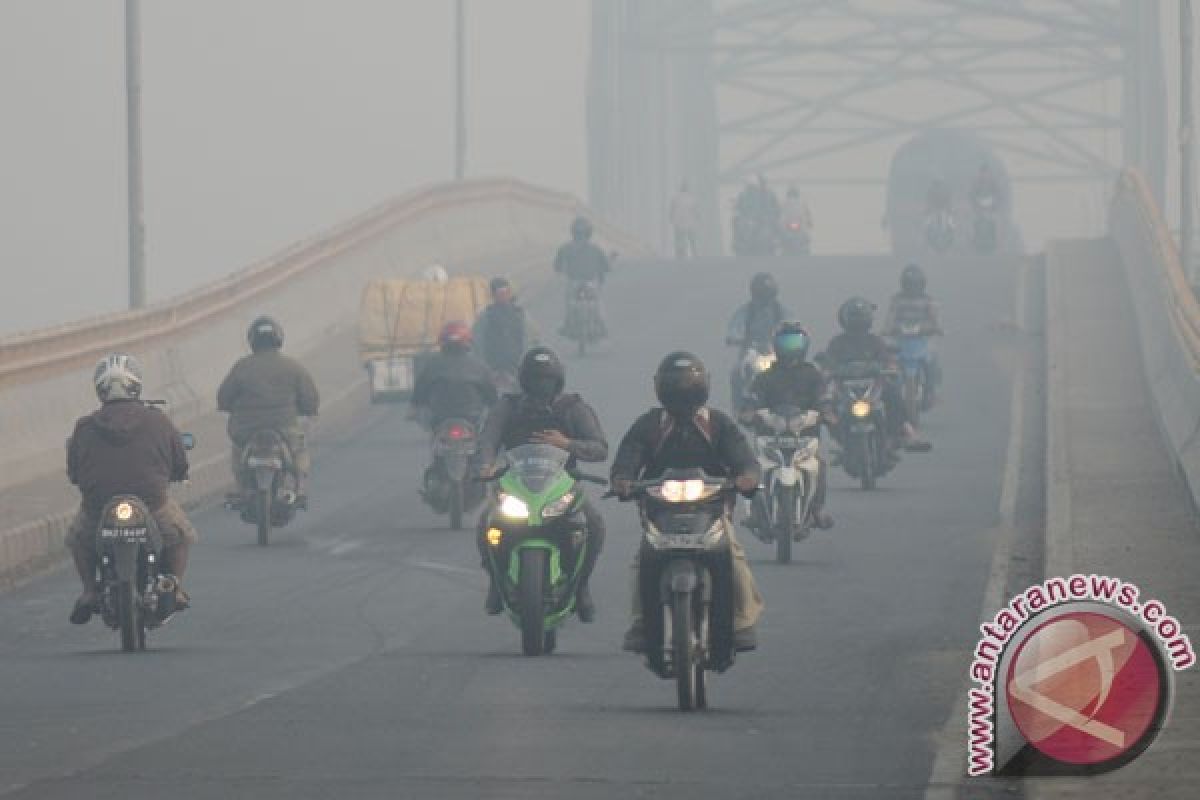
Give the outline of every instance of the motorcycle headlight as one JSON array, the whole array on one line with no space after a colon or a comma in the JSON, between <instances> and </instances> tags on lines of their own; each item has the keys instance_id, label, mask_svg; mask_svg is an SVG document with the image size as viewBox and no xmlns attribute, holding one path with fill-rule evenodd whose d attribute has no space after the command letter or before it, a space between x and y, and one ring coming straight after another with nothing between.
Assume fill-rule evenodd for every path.
<instances>
[{"instance_id":1,"label":"motorcycle headlight","mask_svg":"<svg viewBox=\"0 0 1200 800\"><path fill-rule=\"evenodd\" d=\"M124 522L131 520L134 514L134 508L129 502L121 502L116 507L114 511L117 520Z\"/></svg>"},{"instance_id":2,"label":"motorcycle headlight","mask_svg":"<svg viewBox=\"0 0 1200 800\"><path fill-rule=\"evenodd\" d=\"M577 497L575 492L571 491L549 504L543 509L542 516L545 518L561 516L569 511L573 505Z\"/></svg>"},{"instance_id":3,"label":"motorcycle headlight","mask_svg":"<svg viewBox=\"0 0 1200 800\"><path fill-rule=\"evenodd\" d=\"M499 511L504 516L513 519L528 519L530 513L528 505L522 500L515 496L507 494L502 494L499 498Z\"/></svg>"},{"instance_id":4,"label":"motorcycle headlight","mask_svg":"<svg viewBox=\"0 0 1200 800\"><path fill-rule=\"evenodd\" d=\"M852 415L859 418L863 418L869 416L871 412L871 405L868 401L862 400L858 400L851 404L850 410Z\"/></svg>"},{"instance_id":5,"label":"motorcycle headlight","mask_svg":"<svg viewBox=\"0 0 1200 800\"><path fill-rule=\"evenodd\" d=\"M763 372L769 369L775 361L775 356L772 354L759 354L754 361L754 370L757 372Z\"/></svg>"}]
</instances>

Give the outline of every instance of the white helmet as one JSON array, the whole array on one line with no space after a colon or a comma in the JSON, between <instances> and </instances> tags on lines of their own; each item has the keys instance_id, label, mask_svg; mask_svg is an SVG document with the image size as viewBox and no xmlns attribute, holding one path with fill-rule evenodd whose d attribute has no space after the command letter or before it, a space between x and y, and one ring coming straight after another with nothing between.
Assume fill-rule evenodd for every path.
<instances>
[{"instance_id":1,"label":"white helmet","mask_svg":"<svg viewBox=\"0 0 1200 800\"><path fill-rule=\"evenodd\" d=\"M441 284L447 283L449 279L448 271L440 264L435 263L428 266L422 271L421 276L423 280L430 281Z\"/></svg>"},{"instance_id":2,"label":"white helmet","mask_svg":"<svg viewBox=\"0 0 1200 800\"><path fill-rule=\"evenodd\" d=\"M124 399L136 399L140 397L143 383L142 368L137 359L130 355L121 353L115 353L107 356L98 362L94 371L93 384L97 395L101 403Z\"/></svg>"}]
</instances>

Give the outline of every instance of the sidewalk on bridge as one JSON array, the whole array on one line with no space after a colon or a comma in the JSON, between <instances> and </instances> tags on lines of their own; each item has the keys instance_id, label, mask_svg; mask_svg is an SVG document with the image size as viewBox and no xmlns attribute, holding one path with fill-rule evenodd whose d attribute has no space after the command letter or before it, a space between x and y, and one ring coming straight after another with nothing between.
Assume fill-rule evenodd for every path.
<instances>
[{"instance_id":1,"label":"sidewalk on bridge","mask_svg":"<svg viewBox=\"0 0 1200 800\"><path fill-rule=\"evenodd\" d=\"M1118 252L1109 239L1063 241L1053 246L1047 256L1048 436L1046 576L1095 573L1120 578L1140 586L1143 598L1158 597L1193 639L1200 628L1200 581L1196 580L1200 543L1189 495L1175 471L1158 428L1152 401L1143 379L1137 329ZM1196 797L1200 783L1200 667L1175 673L1176 697L1170 720L1151 749L1126 767L1104 775L1084 779L1038 778L1025 780L1027 797L1134 798Z\"/></svg>"}]
</instances>

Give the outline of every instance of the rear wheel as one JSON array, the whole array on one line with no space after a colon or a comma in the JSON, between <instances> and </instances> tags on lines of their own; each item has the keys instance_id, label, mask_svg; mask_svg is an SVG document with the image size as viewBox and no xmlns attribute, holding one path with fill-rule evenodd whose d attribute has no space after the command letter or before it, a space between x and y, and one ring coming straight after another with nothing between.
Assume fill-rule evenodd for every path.
<instances>
[{"instance_id":1,"label":"rear wheel","mask_svg":"<svg viewBox=\"0 0 1200 800\"><path fill-rule=\"evenodd\" d=\"M521 551L519 558L519 580L517 589L522 643L522 652L527 656L537 656L545 653L545 621L544 584L546 573L546 552L539 548L529 548Z\"/></svg>"},{"instance_id":2,"label":"rear wheel","mask_svg":"<svg viewBox=\"0 0 1200 800\"><path fill-rule=\"evenodd\" d=\"M920 382L918 375L915 372L907 375L905 381L904 396L906 408L909 420L914 427L919 426L919 419L921 411Z\"/></svg>"},{"instance_id":3,"label":"rear wheel","mask_svg":"<svg viewBox=\"0 0 1200 800\"><path fill-rule=\"evenodd\" d=\"M776 494L777 505L776 514L776 554L778 563L786 564L791 562L792 546L795 523L795 491L793 487L781 487Z\"/></svg>"},{"instance_id":4,"label":"rear wheel","mask_svg":"<svg viewBox=\"0 0 1200 800\"><path fill-rule=\"evenodd\" d=\"M264 547L268 545L271 522L271 491L263 489L258 491L256 498L257 544Z\"/></svg>"},{"instance_id":5,"label":"rear wheel","mask_svg":"<svg viewBox=\"0 0 1200 800\"><path fill-rule=\"evenodd\" d=\"M464 502L464 488L462 480L452 480L450 484L449 509L450 525L452 530L462 530L463 525L462 522Z\"/></svg>"},{"instance_id":6,"label":"rear wheel","mask_svg":"<svg viewBox=\"0 0 1200 800\"><path fill-rule=\"evenodd\" d=\"M117 607L122 650L128 652L144 648L144 633L136 589L132 581L126 581L119 584L116 591Z\"/></svg>"},{"instance_id":7,"label":"rear wheel","mask_svg":"<svg viewBox=\"0 0 1200 800\"><path fill-rule=\"evenodd\" d=\"M672 619L672 652L676 682L678 706L681 711L691 711L697 707L697 675L702 672L702 665L697 664L694 657L692 619L692 592L677 592L673 594Z\"/></svg>"}]
</instances>

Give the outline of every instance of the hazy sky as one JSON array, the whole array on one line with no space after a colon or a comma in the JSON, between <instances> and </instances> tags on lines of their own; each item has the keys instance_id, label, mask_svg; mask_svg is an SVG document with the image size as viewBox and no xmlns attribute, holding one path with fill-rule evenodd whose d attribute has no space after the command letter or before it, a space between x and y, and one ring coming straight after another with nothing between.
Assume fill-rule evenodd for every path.
<instances>
[{"instance_id":1,"label":"hazy sky","mask_svg":"<svg viewBox=\"0 0 1200 800\"><path fill-rule=\"evenodd\" d=\"M161 298L236 269L413 186L447 178L453 169L453 2L439 0L143 0L145 198L151 299ZM4 134L0 154L0 257L7 290L0 294L0 333L120 309L127 298L123 8L122 0L0 0L0 97L4 97ZM469 0L470 173L507 174L581 194L586 189L583 124L588 0Z\"/></svg>"}]
</instances>

